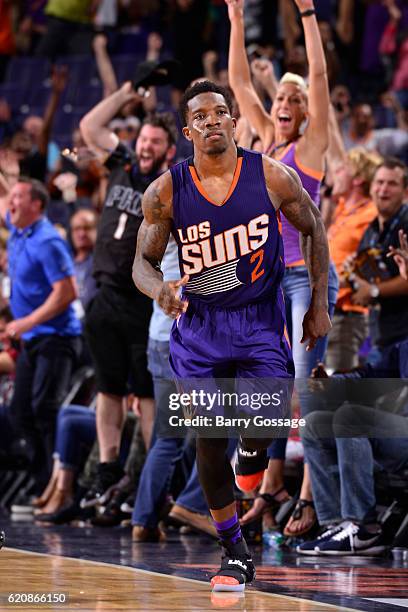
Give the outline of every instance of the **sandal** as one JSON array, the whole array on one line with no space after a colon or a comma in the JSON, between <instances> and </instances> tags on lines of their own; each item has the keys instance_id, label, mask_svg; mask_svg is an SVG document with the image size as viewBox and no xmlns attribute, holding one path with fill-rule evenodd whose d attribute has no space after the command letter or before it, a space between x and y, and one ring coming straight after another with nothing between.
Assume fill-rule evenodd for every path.
<instances>
[{"instance_id":1,"label":"sandal","mask_svg":"<svg viewBox=\"0 0 408 612\"><path fill-rule=\"evenodd\" d=\"M281 501L277 501L276 496L280 493L285 490L285 487L280 487L274 494L266 493L261 494L259 493L255 495L253 507L244 514L248 514L253 509L255 512L250 519L244 520L244 516L240 519L240 523L242 526L250 524L258 519L268 512L279 509L279 513L284 505L292 501L290 497Z\"/></svg>"},{"instance_id":2,"label":"sandal","mask_svg":"<svg viewBox=\"0 0 408 612\"><path fill-rule=\"evenodd\" d=\"M307 507L311 507L314 512L314 518L311 523L307 527L300 531L296 531L292 532L285 527L283 534L289 537L296 537L301 536L307 533L316 525L317 521L315 510L314 502L309 500L299 498L297 502L293 511L290 518L296 521L300 520L303 514L303 510Z\"/></svg>"}]
</instances>

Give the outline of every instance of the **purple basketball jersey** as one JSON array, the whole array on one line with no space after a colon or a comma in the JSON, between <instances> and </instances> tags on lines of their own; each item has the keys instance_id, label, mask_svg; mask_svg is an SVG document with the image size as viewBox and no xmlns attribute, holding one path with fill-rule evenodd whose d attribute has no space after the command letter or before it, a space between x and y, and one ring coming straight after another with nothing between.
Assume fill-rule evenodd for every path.
<instances>
[{"instance_id":1,"label":"purple basketball jersey","mask_svg":"<svg viewBox=\"0 0 408 612\"><path fill-rule=\"evenodd\" d=\"M261 154L239 148L237 165L230 191L223 204L219 206L209 200L199 180L191 158L180 163L171 168L173 184L173 233L178 245L181 276L188 274L190 279L184 290L185 297L192 297L204 303L224 308L237 307L267 299L275 295L284 271L283 248L276 211L269 197L266 187Z\"/></svg>"},{"instance_id":2,"label":"purple basketball jersey","mask_svg":"<svg viewBox=\"0 0 408 612\"><path fill-rule=\"evenodd\" d=\"M297 160L296 153L296 142L288 146L283 155L279 159L279 161L294 169L298 174L303 186L315 204L319 207L320 199L320 186L323 178L323 174L311 169L306 168ZM286 266L305 265L300 246L298 230L286 219L285 215L281 214L282 230L282 236L284 247Z\"/></svg>"}]
</instances>

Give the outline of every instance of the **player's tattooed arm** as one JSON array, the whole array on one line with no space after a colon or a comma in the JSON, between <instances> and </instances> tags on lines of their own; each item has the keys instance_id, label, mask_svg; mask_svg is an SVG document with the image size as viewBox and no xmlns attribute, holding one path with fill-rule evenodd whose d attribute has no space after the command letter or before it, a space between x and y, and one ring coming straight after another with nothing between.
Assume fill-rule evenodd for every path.
<instances>
[{"instance_id":1,"label":"player's tattooed arm","mask_svg":"<svg viewBox=\"0 0 408 612\"><path fill-rule=\"evenodd\" d=\"M166 172L149 186L143 197L142 206L144 219L139 229L132 275L134 283L141 292L156 300L166 313L174 318L184 311L187 304L178 298L179 287L187 282L186 277L180 281L164 282L160 266L170 235L172 219L172 183L170 172Z\"/></svg>"},{"instance_id":2,"label":"player's tattooed arm","mask_svg":"<svg viewBox=\"0 0 408 612\"><path fill-rule=\"evenodd\" d=\"M300 232L300 242L305 261L308 269L312 294L310 307L304 318L304 335L302 341L310 340L308 348L313 348L318 338L326 335L330 329L331 325L327 312L328 308L328 276L330 256L326 232L320 213L303 187L297 174L294 170L275 161L264 158L264 168L268 192L275 207L281 211L292 225Z\"/></svg>"},{"instance_id":3,"label":"player's tattooed arm","mask_svg":"<svg viewBox=\"0 0 408 612\"><path fill-rule=\"evenodd\" d=\"M170 173L168 172L160 177L151 184L143 195L142 205L144 220L139 228L133 270L133 279L138 289L156 300L163 281L163 276L160 269L160 264L169 239L171 224L171 209L172 187Z\"/></svg>"}]
</instances>

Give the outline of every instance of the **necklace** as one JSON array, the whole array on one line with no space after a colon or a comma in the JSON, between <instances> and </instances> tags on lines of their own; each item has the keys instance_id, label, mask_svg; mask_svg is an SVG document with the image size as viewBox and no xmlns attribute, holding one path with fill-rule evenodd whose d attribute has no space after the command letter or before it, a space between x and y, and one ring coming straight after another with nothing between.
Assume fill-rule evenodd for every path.
<instances>
[{"instance_id":1,"label":"necklace","mask_svg":"<svg viewBox=\"0 0 408 612\"><path fill-rule=\"evenodd\" d=\"M273 157L276 152L280 149L284 148L293 142L294 141L287 140L280 144L275 146L271 145L266 151L266 154L271 157Z\"/></svg>"}]
</instances>

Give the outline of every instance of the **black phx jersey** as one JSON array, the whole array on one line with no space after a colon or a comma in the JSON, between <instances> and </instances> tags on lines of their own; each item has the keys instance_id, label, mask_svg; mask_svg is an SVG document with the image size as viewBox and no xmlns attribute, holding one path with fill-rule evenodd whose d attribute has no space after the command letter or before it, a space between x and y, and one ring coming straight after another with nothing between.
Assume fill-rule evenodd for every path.
<instances>
[{"instance_id":1,"label":"black phx jersey","mask_svg":"<svg viewBox=\"0 0 408 612\"><path fill-rule=\"evenodd\" d=\"M156 179L158 175L141 175L136 165L131 163L131 154L124 145L120 144L114 154L108 159L106 164L110 171L109 180L106 199L98 227L97 240L94 255L94 275L98 283L115 287L121 290L141 295L132 280L132 268L138 231L143 220L142 211L142 200L143 194L149 185Z\"/></svg>"}]
</instances>

